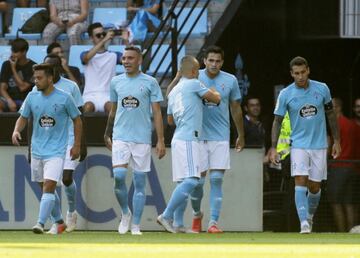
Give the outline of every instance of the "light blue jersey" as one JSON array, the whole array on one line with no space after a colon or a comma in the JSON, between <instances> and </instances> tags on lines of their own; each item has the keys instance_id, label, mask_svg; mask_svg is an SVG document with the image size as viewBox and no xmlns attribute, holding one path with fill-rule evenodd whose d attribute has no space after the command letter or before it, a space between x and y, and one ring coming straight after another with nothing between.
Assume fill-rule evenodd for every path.
<instances>
[{"instance_id":1,"label":"light blue jersey","mask_svg":"<svg viewBox=\"0 0 360 258\"><path fill-rule=\"evenodd\" d=\"M110 101L118 103L113 131L113 140L119 140L127 142L133 142L138 143L151 144L151 104L154 102L159 102L163 101L161 90L155 78L145 74L141 73L135 77L129 77L124 73L113 78L110 85Z\"/></svg>"},{"instance_id":2,"label":"light blue jersey","mask_svg":"<svg viewBox=\"0 0 360 258\"><path fill-rule=\"evenodd\" d=\"M326 124L324 104L328 104L331 100L330 91L326 84L313 80L309 80L309 85L306 89L298 87L294 82L280 92L274 112L274 115L285 116L287 110L289 114L292 131L291 136L291 147L305 149L320 149L327 148L326 128Z\"/></svg>"},{"instance_id":3,"label":"light blue jersey","mask_svg":"<svg viewBox=\"0 0 360 258\"><path fill-rule=\"evenodd\" d=\"M199 71L199 80L208 88L215 88L220 93L221 97L221 101L219 105L209 102L203 101L203 132L200 140L219 141L229 141L230 135L230 128L229 105L230 101L241 101L241 95L237 80L234 76L228 73L221 71L219 73L216 77L212 79L208 77L205 69Z\"/></svg>"},{"instance_id":4,"label":"light blue jersey","mask_svg":"<svg viewBox=\"0 0 360 258\"><path fill-rule=\"evenodd\" d=\"M174 121L176 125L176 129L172 139L176 139L186 141L197 141L201 135L203 115L202 98L209 90L197 79L187 79L183 77L170 93L168 97L168 107L167 111L168 115L172 115L174 117Z\"/></svg>"},{"instance_id":5,"label":"light blue jersey","mask_svg":"<svg viewBox=\"0 0 360 258\"><path fill-rule=\"evenodd\" d=\"M73 98L77 107L82 107L84 104L79 88L76 83L70 80L60 76L60 80L54 84L55 87L71 95ZM69 118L69 122L68 141L68 145L72 146L74 143L74 132L73 123L71 118ZM37 91L37 87L33 87L32 92Z\"/></svg>"},{"instance_id":6,"label":"light blue jersey","mask_svg":"<svg viewBox=\"0 0 360 258\"><path fill-rule=\"evenodd\" d=\"M79 116L80 112L77 107L72 97L67 93L56 88L47 96L44 95L39 91L30 92L24 102L19 112L23 118L33 118L33 131L31 141L31 153L33 157L40 159L46 159L56 157L65 157L65 153L67 148L69 117L73 119Z\"/></svg>"}]
</instances>

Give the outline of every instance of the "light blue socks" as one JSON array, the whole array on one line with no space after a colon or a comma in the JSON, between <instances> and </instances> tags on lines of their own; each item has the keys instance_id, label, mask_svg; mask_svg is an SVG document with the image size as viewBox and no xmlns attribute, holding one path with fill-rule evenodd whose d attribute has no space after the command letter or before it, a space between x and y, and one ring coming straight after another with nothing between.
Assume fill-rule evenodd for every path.
<instances>
[{"instance_id":1,"label":"light blue socks","mask_svg":"<svg viewBox=\"0 0 360 258\"><path fill-rule=\"evenodd\" d=\"M59 221L63 219L61 211L61 206L60 199L56 190L54 194L55 198L54 206L51 212L51 218L54 224L55 223Z\"/></svg>"},{"instance_id":2,"label":"light blue socks","mask_svg":"<svg viewBox=\"0 0 360 258\"><path fill-rule=\"evenodd\" d=\"M133 217L132 224L139 225L143 211L146 199L145 191L146 181L146 174L143 172L134 171L133 176L134 192L132 206L133 204Z\"/></svg>"},{"instance_id":3,"label":"light blue socks","mask_svg":"<svg viewBox=\"0 0 360 258\"><path fill-rule=\"evenodd\" d=\"M220 212L221 210L223 193L222 192L222 181L223 183L224 172L220 171L212 170L210 173L210 220L209 225L216 224L219 218Z\"/></svg>"},{"instance_id":4,"label":"light blue socks","mask_svg":"<svg viewBox=\"0 0 360 258\"><path fill-rule=\"evenodd\" d=\"M295 186L295 203L298 215L300 222L307 220L308 208L308 203L307 196L306 196L308 188L305 186Z\"/></svg>"},{"instance_id":5,"label":"light blue socks","mask_svg":"<svg viewBox=\"0 0 360 258\"><path fill-rule=\"evenodd\" d=\"M173 226L176 227L180 227L184 226L184 222L183 219L187 204L188 200L188 198L186 198L184 202L177 207L174 212L174 219ZM179 180L178 185L182 183L182 181L180 181Z\"/></svg>"},{"instance_id":6,"label":"light blue socks","mask_svg":"<svg viewBox=\"0 0 360 258\"><path fill-rule=\"evenodd\" d=\"M47 220L50 216L55 204L55 197L54 193L43 193L41 198L40 205L38 222L44 226Z\"/></svg>"},{"instance_id":7,"label":"light blue socks","mask_svg":"<svg viewBox=\"0 0 360 258\"><path fill-rule=\"evenodd\" d=\"M126 185L126 180L127 168L121 167L115 167L117 168L113 168L114 182L114 191L117 199L120 205L122 212L122 214L126 215L129 211L128 202L128 193Z\"/></svg>"},{"instance_id":8,"label":"light blue socks","mask_svg":"<svg viewBox=\"0 0 360 258\"><path fill-rule=\"evenodd\" d=\"M68 210L69 212L73 212L75 211L76 203L76 185L74 179L72 183L72 184L68 185L70 186L65 186L65 192L67 197L68 205Z\"/></svg>"},{"instance_id":9,"label":"light blue socks","mask_svg":"<svg viewBox=\"0 0 360 258\"><path fill-rule=\"evenodd\" d=\"M308 192L307 200L308 202L308 215L307 213L308 219L312 219L315 213L320 201L321 193L321 188L318 192L314 194L309 191Z\"/></svg>"},{"instance_id":10,"label":"light blue socks","mask_svg":"<svg viewBox=\"0 0 360 258\"><path fill-rule=\"evenodd\" d=\"M201 177L199 180L199 184L195 187L194 191L192 192L190 197L191 201L192 209L193 207L194 216L200 216L201 214L201 203L203 196L203 189L205 181L205 177Z\"/></svg>"}]
</instances>

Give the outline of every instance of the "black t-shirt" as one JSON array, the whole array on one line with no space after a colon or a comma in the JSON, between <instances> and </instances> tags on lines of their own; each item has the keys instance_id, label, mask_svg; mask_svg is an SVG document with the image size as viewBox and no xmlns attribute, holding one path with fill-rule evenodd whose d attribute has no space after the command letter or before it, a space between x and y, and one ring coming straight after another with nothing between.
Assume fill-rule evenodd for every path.
<instances>
[{"instance_id":1,"label":"black t-shirt","mask_svg":"<svg viewBox=\"0 0 360 258\"><path fill-rule=\"evenodd\" d=\"M11 68L10 61L8 60L4 62L1 69L0 80L1 83L7 83L8 87L7 91L10 97L14 100L24 100L29 92L31 91L34 84L33 79L33 65L36 64L35 62L30 59L29 60L25 65L21 65L17 64L16 66L16 70L20 78L24 81L30 84L31 84L31 86L27 91L23 92L20 91L16 84Z\"/></svg>"},{"instance_id":2,"label":"black t-shirt","mask_svg":"<svg viewBox=\"0 0 360 258\"><path fill-rule=\"evenodd\" d=\"M82 84L82 80L80 71L78 67L73 66L69 66L68 65L69 69L74 76L77 81L80 85L78 85L79 87L83 85L80 84ZM61 74L62 77L69 79L69 78L66 73Z\"/></svg>"},{"instance_id":3,"label":"black t-shirt","mask_svg":"<svg viewBox=\"0 0 360 258\"><path fill-rule=\"evenodd\" d=\"M245 117L243 121L244 121L245 146L265 146L265 130L262 123L259 121L258 123L254 123L250 121Z\"/></svg>"}]
</instances>

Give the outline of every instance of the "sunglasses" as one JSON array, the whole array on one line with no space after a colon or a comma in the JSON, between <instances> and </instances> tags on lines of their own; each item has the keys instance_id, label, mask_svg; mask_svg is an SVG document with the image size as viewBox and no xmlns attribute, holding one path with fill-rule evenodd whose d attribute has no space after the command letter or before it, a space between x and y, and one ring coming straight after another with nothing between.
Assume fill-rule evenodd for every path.
<instances>
[{"instance_id":1,"label":"sunglasses","mask_svg":"<svg viewBox=\"0 0 360 258\"><path fill-rule=\"evenodd\" d=\"M101 38L106 36L106 32L101 32L103 33L99 33L95 34L95 37L100 38Z\"/></svg>"}]
</instances>

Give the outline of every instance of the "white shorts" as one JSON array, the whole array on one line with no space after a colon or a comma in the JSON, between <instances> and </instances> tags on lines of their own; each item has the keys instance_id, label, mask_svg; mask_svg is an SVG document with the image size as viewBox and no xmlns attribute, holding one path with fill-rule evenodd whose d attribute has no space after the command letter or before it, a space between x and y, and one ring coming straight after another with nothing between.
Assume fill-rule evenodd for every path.
<instances>
[{"instance_id":1,"label":"white shorts","mask_svg":"<svg viewBox=\"0 0 360 258\"><path fill-rule=\"evenodd\" d=\"M206 171L210 169L216 169L223 170L230 169L230 150L229 141L200 141L201 149L201 164L200 168L202 172Z\"/></svg>"},{"instance_id":2,"label":"white shorts","mask_svg":"<svg viewBox=\"0 0 360 258\"><path fill-rule=\"evenodd\" d=\"M171 143L172 165L173 182L177 182L189 177L196 177L200 178L200 146L199 142L193 141L185 141L173 139Z\"/></svg>"},{"instance_id":3,"label":"white shorts","mask_svg":"<svg viewBox=\"0 0 360 258\"><path fill-rule=\"evenodd\" d=\"M45 179L54 181L58 182L61 180L62 176L64 161L64 159L59 157L53 157L55 158L45 159L41 159L31 158L31 178L33 182L43 182L44 180Z\"/></svg>"},{"instance_id":4,"label":"white shorts","mask_svg":"<svg viewBox=\"0 0 360 258\"><path fill-rule=\"evenodd\" d=\"M86 93L82 95L84 103L88 102L92 102L94 104L95 108L95 112L104 112L105 108L105 103L110 101L110 93L106 94L102 93L97 93L94 92L90 93Z\"/></svg>"},{"instance_id":5,"label":"white shorts","mask_svg":"<svg viewBox=\"0 0 360 258\"><path fill-rule=\"evenodd\" d=\"M64 165L63 169L66 170L71 170L75 171L76 168L80 162L79 163L79 159L73 160L71 160L70 151L72 147L73 146L69 145L67 147L66 155L64 163Z\"/></svg>"},{"instance_id":6,"label":"white shorts","mask_svg":"<svg viewBox=\"0 0 360 258\"><path fill-rule=\"evenodd\" d=\"M113 166L128 164L131 168L137 171L142 172L149 172L151 163L151 144L144 144L129 142L124 142L120 140L113 140L112 149L112 162Z\"/></svg>"},{"instance_id":7,"label":"white shorts","mask_svg":"<svg viewBox=\"0 0 360 258\"><path fill-rule=\"evenodd\" d=\"M291 176L308 176L308 179L315 182L320 182L327 179L327 149L320 149L314 150L293 148L291 150Z\"/></svg>"}]
</instances>

